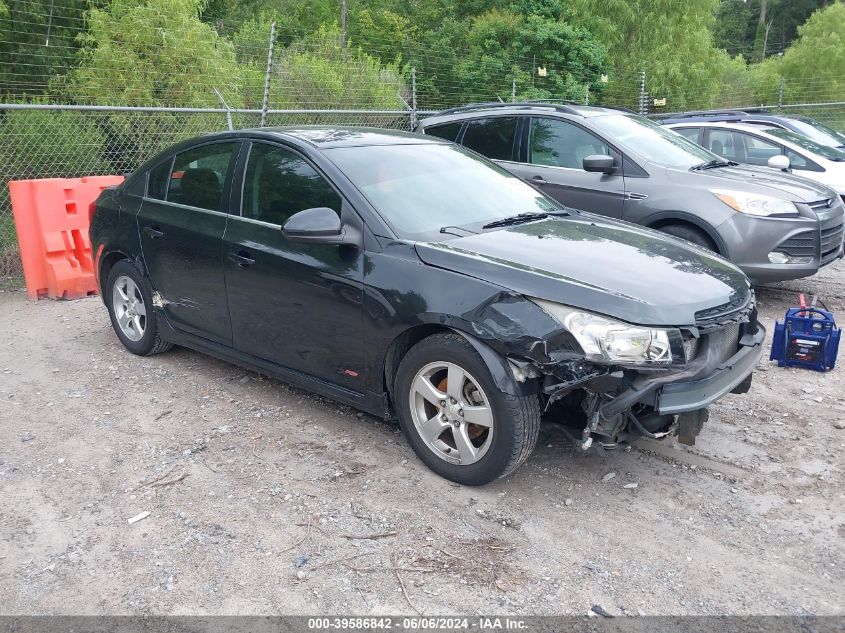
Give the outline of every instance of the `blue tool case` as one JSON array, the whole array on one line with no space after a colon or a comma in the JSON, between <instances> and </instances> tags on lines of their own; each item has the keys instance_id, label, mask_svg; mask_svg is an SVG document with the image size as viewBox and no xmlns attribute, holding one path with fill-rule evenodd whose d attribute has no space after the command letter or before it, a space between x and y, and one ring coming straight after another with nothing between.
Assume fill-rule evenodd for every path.
<instances>
[{"instance_id":1,"label":"blue tool case","mask_svg":"<svg viewBox=\"0 0 845 633\"><path fill-rule=\"evenodd\" d=\"M783 323L776 321L773 339L770 360L778 360L778 366L801 367L823 372L834 368L841 334L841 330L836 325L833 316L830 312L813 307L788 308Z\"/></svg>"}]
</instances>

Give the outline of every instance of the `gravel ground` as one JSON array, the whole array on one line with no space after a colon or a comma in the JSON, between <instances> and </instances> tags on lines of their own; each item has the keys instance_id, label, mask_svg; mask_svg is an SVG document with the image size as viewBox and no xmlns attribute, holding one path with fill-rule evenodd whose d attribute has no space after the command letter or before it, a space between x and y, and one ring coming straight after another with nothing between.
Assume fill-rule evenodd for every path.
<instances>
[{"instance_id":1,"label":"gravel ground","mask_svg":"<svg viewBox=\"0 0 845 633\"><path fill-rule=\"evenodd\" d=\"M28 302L21 291L0 293L0 423L0 612L7 614L412 614L583 614L595 604L612 614L845 614L845 491L842 464L845 368L825 374L776 367L763 360L749 395L729 396L715 406L695 448L643 445L624 453L579 455L570 448L558 426L545 424L535 455L511 477L480 489L456 486L430 473L414 456L396 426L183 348L152 358L138 358L121 349L99 299ZM845 263L813 278L758 291L761 314L769 331L800 290L817 293L845 322ZM127 519L150 513L131 525Z\"/></svg>"}]
</instances>

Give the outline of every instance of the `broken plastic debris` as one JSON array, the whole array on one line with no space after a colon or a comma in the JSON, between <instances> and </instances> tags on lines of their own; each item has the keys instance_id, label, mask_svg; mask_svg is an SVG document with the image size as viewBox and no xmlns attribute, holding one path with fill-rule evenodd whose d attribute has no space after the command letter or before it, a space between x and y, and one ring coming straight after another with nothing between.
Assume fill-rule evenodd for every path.
<instances>
[{"instance_id":1,"label":"broken plastic debris","mask_svg":"<svg viewBox=\"0 0 845 633\"><path fill-rule=\"evenodd\" d=\"M133 524L146 518L150 515L150 512L144 511L132 517L127 520L128 524Z\"/></svg>"}]
</instances>

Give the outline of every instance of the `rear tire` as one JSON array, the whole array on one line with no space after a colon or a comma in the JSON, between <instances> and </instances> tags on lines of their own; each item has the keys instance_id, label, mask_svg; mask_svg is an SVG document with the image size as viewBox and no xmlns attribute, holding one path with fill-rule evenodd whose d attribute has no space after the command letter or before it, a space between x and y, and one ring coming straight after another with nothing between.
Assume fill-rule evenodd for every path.
<instances>
[{"instance_id":1,"label":"rear tire","mask_svg":"<svg viewBox=\"0 0 845 633\"><path fill-rule=\"evenodd\" d=\"M152 301L152 289L147 281L134 265L127 260L120 260L111 268L105 288L106 303L114 330L124 347L134 354L144 356L158 354L171 348L173 344L161 338Z\"/></svg>"},{"instance_id":2,"label":"rear tire","mask_svg":"<svg viewBox=\"0 0 845 633\"><path fill-rule=\"evenodd\" d=\"M394 384L393 397L401 427L417 456L431 469L444 478L466 485L482 485L510 474L527 459L536 444L539 433L541 412L537 395L509 395L498 389L484 360L466 339L455 333L439 333L422 340L409 350L400 363Z\"/></svg>"},{"instance_id":3,"label":"rear tire","mask_svg":"<svg viewBox=\"0 0 845 633\"><path fill-rule=\"evenodd\" d=\"M673 236L683 239L708 250L718 253L718 249L712 239L703 231L694 227L682 224L670 224L659 228L658 230Z\"/></svg>"}]
</instances>

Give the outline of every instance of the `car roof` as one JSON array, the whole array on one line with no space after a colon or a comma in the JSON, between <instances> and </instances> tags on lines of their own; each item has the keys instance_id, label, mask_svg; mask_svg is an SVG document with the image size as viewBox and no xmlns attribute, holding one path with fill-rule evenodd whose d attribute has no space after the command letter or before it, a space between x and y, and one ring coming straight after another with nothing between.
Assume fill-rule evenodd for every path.
<instances>
[{"instance_id":1,"label":"car roof","mask_svg":"<svg viewBox=\"0 0 845 633\"><path fill-rule=\"evenodd\" d=\"M448 142L438 138L428 137L404 131L367 127L345 126L278 126L276 127L250 128L229 132L220 132L207 135L201 138L235 138L254 137L283 140L290 139L306 143L318 149L382 145L429 144L447 144Z\"/></svg>"},{"instance_id":2,"label":"car roof","mask_svg":"<svg viewBox=\"0 0 845 633\"><path fill-rule=\"evenodd\" d=\"M674 128L685 127L709 128L716 127L722 127L755 133L766 132L775 129L780 129L776 127L738 121L706 121L684 120L682 121L675 121L665 124L666 127Z\"/></svg>"},{"instance_id":3,"label":"car roof","mask_svg":"<svg viewBox=\"0 0 845 633\"><path fill-rule=\"evenodd\" d=\"M474 117L480 114L513 115L522 115L533 112L540 112L546 114L559 114L589 118L621 113L634 114L630 109L600 106L587 106L574 103L520 102L493 102L470 104L441 111L421 121L419 127L426 127L430 125L447 121L454 121Z\"/></svg>"}]
</instances>

